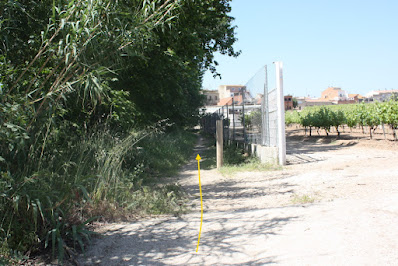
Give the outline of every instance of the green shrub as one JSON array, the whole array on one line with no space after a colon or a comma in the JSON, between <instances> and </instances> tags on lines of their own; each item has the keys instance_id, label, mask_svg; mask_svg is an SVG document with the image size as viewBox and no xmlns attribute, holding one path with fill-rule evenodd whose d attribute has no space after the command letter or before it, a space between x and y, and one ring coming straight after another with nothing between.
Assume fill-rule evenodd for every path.
<instances>
[{"instance_id":1,"label":"green shrub","mask_svg":"<svg viewBox=\"0 0 398 266\"><path fill-rule=\"evenodd\" d=\"M3 245L1 255L8 256L6 250L18 251L24 253L29 250L34 251L43 248L51 248L53 257L62 260L65 255L64 249L67 245L84 251L84 243L90 240L91 233L86 226L92 221L91 214L106 215L91 210L105 201L119 209L126 208L126 211L132 211L136 207L135 213L148 213L152 214L169 213L181 213L184 207L183 200L184 195L177 186L157 186L154 182L159 177L176 174L181 164L188 160L196 140L196 135L178 129L168 133L159 133L149 130L132 132L127 136L116 135L107 130L100 130L95 133L76 140L75 144L62 146L55 142L50 141L51 148L57 147L58 153L32 153L40 158L32 158L24 167L13 173L6 171L1 171L0 188L0 238Z\"/></svg>"}]
</instances>

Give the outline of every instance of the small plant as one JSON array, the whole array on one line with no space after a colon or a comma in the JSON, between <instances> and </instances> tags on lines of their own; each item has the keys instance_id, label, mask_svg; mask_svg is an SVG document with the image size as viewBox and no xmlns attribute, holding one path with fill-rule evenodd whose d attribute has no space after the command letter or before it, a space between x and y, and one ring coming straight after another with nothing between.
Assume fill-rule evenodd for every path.
<instances>
[{"instance_id":1,"label":"small plant","mask_svg":"<svg viewBox=\"0 0 398 266\"><path fill-rule=\"evenodd\" d=\"M266 164L261 163L257 157L252 156L241 148L236 146L224 145L224 164L220 171L222 175L230 176L238 172L249 171L263 171L278 170L282 168L276 165ZM200 154L202 158L201 164L201 168L207 170L216 168L216 148L213 141L211 139L208 135L208 140L207 142L208 148Z\"/></svg>"},{"instance_id":2,"label":"small plant","mask_svg":"<svg viewBox=\"0 0 398 266\"><path fill-rule=\"evenodd\" d=\"M249 156L248 154L244 152L244 150L236 146L233 146L227 145L225 146L224 147L224 164L227 165L238 165L244 163L248 160Z\"/></svg>"},{"instance_id":3,"label":"small plant","mask_svg":"<svg viewBox=\"0 0 398 266\"><path fill-rule=\"evenodd\" d=\"M9 249L8 248L6 243L2 243L4 244L0 247L0 265L22 265L23 261L27 259L28 259L28 257L22 254L22 252Z\"/></svg>"},{"instance_id":4,"label":"small plant","mask_svg":"<svg viewBox=\"0 0 398 266\"><path fill-rule=\"evenodd\" d=\"M240 172L269 171L280 170L281 168L280 166L276 165L269 164L265 164L261 163L259 159L255 157L250 157L242 163L234 165L232 164L227 164L223 166L220 170L221 174L225 176L232 176L237 173Z\"/></svg>"},{"instance_id":5,"label":"small plant","mask_svg":"<svg viewBox=\"0 0 398 266\"><path fill-rule=\"evenodd\" d=\"M187 212L186 203L186 196L179 185L170 185L161 186L155 187L151 187L145 186L141 189L133 193L130 200L131 203L126 206L127 210L139 211L143 214L171 214L178 215Z\"/></svg>"},{"instance_id":6,"label":"small plant","mask_svg":"<svg viewBox=\"0 0 398 266\"><path fill-rule=\"evenodd\" d=\"M313 203L315 200L315 198L309 195L303 194L305 195L300 195L294 194L291 201L292 201L293 204L300 204Z\"/></svg>"}]
</instances>

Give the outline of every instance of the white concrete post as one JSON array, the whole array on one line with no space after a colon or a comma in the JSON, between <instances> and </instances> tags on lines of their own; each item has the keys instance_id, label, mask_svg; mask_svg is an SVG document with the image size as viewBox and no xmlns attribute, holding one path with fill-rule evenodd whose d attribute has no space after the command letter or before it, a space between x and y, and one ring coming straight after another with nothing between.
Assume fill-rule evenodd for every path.
<instances>
[{"instance_id":1,"label":"white concrete post","mask_svg":"<svg viewBox=\"0 0 398 266\"><path fill-rule=\"evenodd\" d=\"M276 70L276 78L277 96L278 118L278 150L279 164L281 165L285 165L286 163L286 147L285 124L285 112L284 105L283 82L283 62L275 62Z\"/></svg>"}]
</instances>

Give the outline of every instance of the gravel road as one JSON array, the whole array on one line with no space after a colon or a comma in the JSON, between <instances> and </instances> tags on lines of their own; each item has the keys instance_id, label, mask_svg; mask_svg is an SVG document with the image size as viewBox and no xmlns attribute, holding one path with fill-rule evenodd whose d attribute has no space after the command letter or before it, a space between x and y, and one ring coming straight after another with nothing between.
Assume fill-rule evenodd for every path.
<instances>
[{"instance_id":1,"label":"gravel road","mask_svg":"<svg viewBox=\"0 0 398 266\"><path fill-rule=\"evenodd\" d=\"M330 138L315 138L307 139L301 136L289 136L288 141L288 165L281 170L265 172L243 172L230 176L223 176L216 170L201 170L204 210L204 217L199 251L195 253L200 221L200 207L196 156L181 171L177 181L190 193L193 206L191 213L178 217L165 216L129 223L107 224L98 229L104 235L96 240L79 262L83 265L261 265L268 264L291 265L398 265L398 148L389 142L351 139L334 140ZM204 150L203 142L199 142L196 152Z\"/></svg>"}]
</instances>

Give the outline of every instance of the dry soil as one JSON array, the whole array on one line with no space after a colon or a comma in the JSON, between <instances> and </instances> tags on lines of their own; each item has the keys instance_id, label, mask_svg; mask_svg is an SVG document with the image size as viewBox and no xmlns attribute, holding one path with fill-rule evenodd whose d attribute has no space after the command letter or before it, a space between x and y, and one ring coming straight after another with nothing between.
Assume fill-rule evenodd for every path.
<instances>
[{"instance_id":1,"label":"dry soil","mask_svg":"<svg viewBox=\"0 0 398 266\"><path fill-rule=\"evenodd\" d=\"M289 129L287 138L288 164L280 170L264 172L241 172L231 176L223 176L216 170L201 170L204 210L203 226L198 253L196 250L200 220L200 206L196 154L204 149L203 139L198 145L190 163L183 168L177 180L189 193L193 207L191 213L178 217L165 216L128 223L106 224L97 229L103 234L78 261L83 265L261 265L268 264L293 265L398 265L398 148L394 141L370 140L365 137L355 137L343 136L339 139L319 136L308 138L299 130Z\"/></svg>"}]
</instances>

